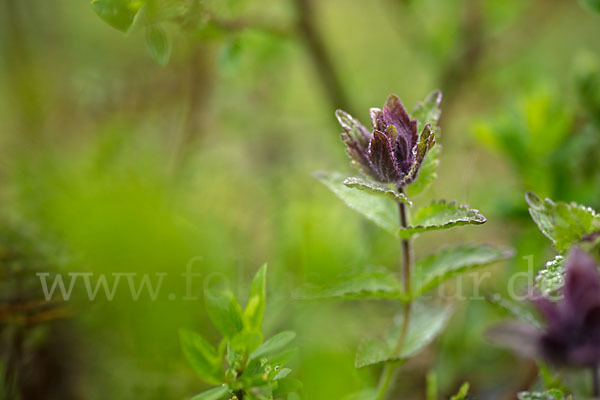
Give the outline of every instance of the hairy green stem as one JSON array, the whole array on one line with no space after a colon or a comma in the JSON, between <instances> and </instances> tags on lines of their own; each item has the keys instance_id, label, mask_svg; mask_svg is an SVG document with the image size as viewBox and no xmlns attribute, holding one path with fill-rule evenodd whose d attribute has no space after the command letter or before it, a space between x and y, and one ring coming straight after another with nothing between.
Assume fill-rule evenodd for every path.
<instances>
[{"instance_id":1,"label":"hairy green stem","mask_svg":"<svg viewBox=\"0 0 600 400\"><path fill-rule=\"evenodd\" d=\"M402 328L398 341L393 351L394 356L400 355L408 333L412 306L411 281L412 263L411 244L410 239L401 239L402 257L402 264L401 268L402 272L404 287L404 291L407 296L407 299L403 309ZM392 378L397 368L395 365L389 364L383 368L378 389L376 400L383 400L391 386ZM400 225L405 229L408 225L407 206L403 203L398 203L400 221ZM401 193L403 192L401 188L397 189Z\"/></svg>"}]
</instances>

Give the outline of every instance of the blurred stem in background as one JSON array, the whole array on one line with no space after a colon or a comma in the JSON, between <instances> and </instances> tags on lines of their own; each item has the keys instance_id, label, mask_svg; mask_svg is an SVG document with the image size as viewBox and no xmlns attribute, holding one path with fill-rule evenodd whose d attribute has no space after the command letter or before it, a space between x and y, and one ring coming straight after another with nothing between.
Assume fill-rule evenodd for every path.
<instances>
[{"instance_id":1,"label":"blurred stem in background","mask_svg":"<svg viewBox=\"0 0 600 400\"><path fill-rule=\"evenodd\" d=\"M330 102L334 109L343 109L351 114L355 114L347 95L335 68L333 57L329 53L323 39L318 30L316 24L313 0L295 0L298 12L298 29L304 40L308 54L315 66L319 79Z\"/></svg>"}]
</instances>

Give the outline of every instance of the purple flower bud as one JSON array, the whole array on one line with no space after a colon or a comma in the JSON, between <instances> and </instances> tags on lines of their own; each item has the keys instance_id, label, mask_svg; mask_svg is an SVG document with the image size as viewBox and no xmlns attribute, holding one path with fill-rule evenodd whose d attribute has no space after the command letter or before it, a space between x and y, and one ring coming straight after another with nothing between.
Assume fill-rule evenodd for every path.
<instances>
[{"instance_id":1,"label":"purple flower bud","mask_svg":"<svg viewBox=\"0 0 600 400\"><path fill-rule=\"evenodd\" d=\"M435 143L435 137L429 124L425 125L419 137L417 130L417 120L411 119L397 95L390 95L387 100L382 110L375 108L370 109L373 130L370 132L350 115L341 110L336 110L336 116L344 131L341 137L346 146L346 150L354 165L366 175L381 183L392 183L398 187L403 187L414 181L418 175L419 169L428 151Z\"/></svg>"},{"instance_id":2,"label":"purple flower bud","mask_svg":"<svg viewBox=\"0 0 600 400\"><path fill-rule=\"evenodd\" d=\"M563 301L559 303L552 303L548 300L543 298L537 299L535 303L547 322L547 330L539 337L540 354L553 363L575 366L591 366L598 365L600 361L600 280L594 258L579 249L574 249L567 262Z\"/></svg>"},{"instance_id":3,"label":"purple flower bud","mask_svg":"<svg viewBox=\"0 0 600 400\"><path fill-rule=\"evenodd\" d=\"M556 365L579 367L594 367L600 365L600 278L595 261L590 255L575 247L571 252L567 261L565 282L562 301L555 303L543 297L538 297L532 300L546 321L545 329L537 329L531 325L520 323L505 323L492 328L488 333L489 337L498 343L514 350L525 356L540 357Z\"/></svg>"}]
</instances>

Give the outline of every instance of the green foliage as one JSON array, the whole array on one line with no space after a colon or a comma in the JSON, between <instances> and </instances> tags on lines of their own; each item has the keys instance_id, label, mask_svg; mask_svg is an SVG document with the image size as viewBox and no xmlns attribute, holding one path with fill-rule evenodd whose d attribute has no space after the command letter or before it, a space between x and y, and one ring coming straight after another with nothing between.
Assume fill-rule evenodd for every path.
<instances>
[{"instance_id":1,"label":"green foliage","mask_svg":"<svg viewBox=\"0 0 600 400\"><path fill-rule=\"evenodd\" d=\"M266 306L266 278L267 266L265 263L259 270L252 281L249 299L243 314L245 325L254 330L260 331Z\"/></svg>"},{"instance_id":2,"label":"green foliage","mask_svg":"<svg viewBox=\"0 0 600 400\"><path fill-rule=\"evenodd\" d=\"M350 177L343 181L344 185L353 188L361 189L374 194L385 196L397 202L401 202L409 206L412 206L412 202L408 199L404 193L400 193L394 190L388 186L359 177Z\"/></svg>"},{"instance_id":3,"label":"green foliage","mask_svg":"<svg viewBox=\"0 0 600 400\"><path fill-rule=\"evenodd\" d=\"M583 6L588 9L595 12L600 13L600 0L580 0Z\"/></svg>"},{"instance_id":4,"label":"green foliage","mask_svg":"<svg viewBox=\"0 0 600 400\"><path fill-rule=\"evenodd\" d=\"M92 7L98 16L111 26L123 32L127 32L131 27L140 8L140 2L127 0L92 0Z\"/></svg>"},{"instance_id":5,"label":"green foliage","mask_svg":"<svg viewBox=\"0 0 600 400\"><path fill-rule=\"evenodd\" d=\"M360 345L355 358L355 366L359 368L379 363L388 362L404 361L416 354L433 341L438 334L442 331L449 319L452 313L452 308L430 305L420 305L420 307L416 307L409 324L405 340L401 349L396 349L399 338L402 333L402 324L395 324L385 341L381 341L376 339L370 339L363 341Z\"/></svg>"},{"instance_id":6,"label":"green foliage","mask_svg":"<svg viewBox=\"0 0 600 400\"><path fill-rule=\"evenodd\" d=\"M565 266L565 260L564 256L558 255L552 260L546 263L545 268L538 272L535 283L536 287L542 295L547 296L551 295L556 296L558 291L561 289L564 284Z\"/></svg>"},{"instance_id":7,"label":"green foliage","mask_svg":"<svg viewBox=\"0 0 600 400\"><path fill-rule=\"evenodd\" d=\"M212 322L223 335L230 338L242 331L243 325L242 310L233 293L228 290L215 290L207 289L205 292L205 306Z\"/></svg>"},{"instance_id":8,"label":"green foliage","mask_svg":"<svg viewBox=\"0 0 600 400\"><path fill-rule=\"evenodd\" d=\"M220 357L215 349L200 335L191 331L181 329L179 333L181 346L184 354L188 362L201 379L209 383L216 384L220 383L223 378L224 372L222 368Z\"/></svg>"},{"instance_id":9,"label":"green foliage","mask_svg":"<svg viewBox=\"0 0 600 400\"><path fill-rule=\"evenodd\" d=\"M552 389L547 391L541 392L522 392L518 394L518 400L561 400L566 399L565 395L561 391L557 389ZM570 400L570 395L569 398Z\"/></svg>"},{"instance_id":10,"label":"green foliage","mask_svg":"<svg viewBox=\"0 0 600 400\"><path fill-rule=\"evenodd\" d=\"M430 124L430 125L435 133L439 130L438 124L441 114L441 110L440 106L442 95L441 91L434 91L426 97L424 101L418 103L413 110L412 117L416 119L418 123L418 132L421 132L426 124Z\"/></svg>"},{"instance_id":11,"label":"green foliage","mask_svg":"<svg viewBox=\"0 0 600 400\"><path fill-rule=\"evenodd\" d=\"M293 341L296 336L294 332L288 331L284 331L274 336L266 341L257 349L250 355L250 359L257 359L263 357L267 357L272 355L275 353L280 351L292 341Z\"/></svg>"},{"instance_id":12,"label":"green foliage","mask_svg":"<svg viewBox=\"0 0 600 400\"><path fill-rule=\"evenodd\" d=\"M581 241L584 236L590 234L600 231L600 216L593 209L573 203L555 202L549 199L542 200L542 199L530 192L526 194L526 200L530 207L529 210L533 219L542 233L551 240L555 248L560 252L567 250L570 246Z\"/></svg>"},{"instance_id":13,"label":"green foliage","mask_svg":"<svg viewBox=\"0 0 600 400\"><path fill-rule=\"evenodd\" d=\"M456 226L472 224L482 224L486 222L486 218L477 210L468 208L468 206L460 205L455 202L448 202L444 200L439 200L431 203L430 205L423 207L416 212L411 225L405 228L400 228L399 232L399 236L403 238L409 238L416 234L428 231L448 229Z\"/></svg>"},{"instance_id":14,"label":"green foliage","mask_svg":"<svg viewBox=\"0 0 600 400\"><path fill-rule=\"evenodd\" d=\"M289 399L299 399L294 393L301 389L301 383L289 377L291 369L284 367L296 353L295 349L285 350L286 346L295 339L295 333L288 331L281 332L263 342L260 329L266 304L266 265L263 265L256 274L251 284L249 300L243 313L237 301L231 292L226 290L205 290L205 305L210 318L224 336L218 351L198 334L187 330L180 330L180 341L185 357L199 377L207 383L222 385L197 395L194 399L215 400L234 397L258 400Z\"/></svg>"},{"instance_id":15,"label":"green foliage","mask_svg":"<svg viewBox=\"0 0 600 400\"><path fill-rule=\"evenodd\" d=\"M338 173L328 173L321 172L315 176L351 208L360 213L368 219L391 234L395 235L399 227L397 213L397 207L390 200L379 195L373 197L372 193L352 188L344 184L346 178Z\"/></svg>"},{"instance_id":16,"label":"green foliage","mask_svg":"<svg viewBox=\"0 0 600 400\"><path fill-rule=\"evenodd\" d=\"M417 297L423 293L428 291L436 287L445 281L455 276L489 264L503 260L512 256L512 252L508 250L497 249L488 245L463 245L446 249L431 255L417 263L414 270L412 282L414 286L413 292L413 296Z\"/></svg>"},{"instance_id":17,"label":"green foliage","mask_svg":"<svg viewBox=\"0 0 600 400\"><path fill-rule=\"evenodd\" d=\"M416 196L426 190L437 177L437 169L439 165L439 154L442 146L438 144L431 149L427 154L417 177L413 183L407 187L406 191L409 197Z\"/></svg>"},{"instance_id":18,"label":"green foliage","mask_svg":"<svg viewBox=\"0 0 600 400\"><path fill-rule=\"evenodd\" d=\"M294 293L297 298L310 300L327 299L335 300L340 299L350 300L351 299L405 299L401 284L392 272L385 268L375 268L371 267L358 272L344 275L340 280L335 283L324 288L312 285L308 285L301 288Z\"/></svg>"},{"instance_id":19,"label":"green foliage","mask_svg":"<svg viewBox=\"0 0 600 400\"><path fill-rule=\"evenodd\" d=\"M151 25L146 28L146 43L150 54L153 60L158 64L164 67L168 62L171 50L171 46L166 33L163 28L158 25Z\"/></svg>"},{"instance_id":20,"label":"green foliage","mask_svg":"<svg viewBox=\"0 0 600 400\"><path fill-rule=\"evenodd\" d=\"M223 386L212 388L195 396L190 400L218 400L230 397L230 391L227 386L223 385Z\"/></svg>"},{"instance_id":21,"label":"green foliage","mask_svg":"<svg viewBox=\"0 0 600 400\"><path fill-rule=\"evenodd\" d=\"M490 303L505 315L516 318L516 319L527 322L533 326L539 327L540 323L536 315L532 311L531 307L527 307L527 303L519 302L509 298L496 298L492 296L486 296L486 301Z\"/></svg>"},{"instance_id":22,"label":"green foliage","mask_svg":"<svg viewBox=\"0 0 600 400\"><path fill-rule=\"evenodd\" d=\"M452 396L450 400L464 400L467 398L469 387L470 387L469 383L463 383L459 389L458 393Z\"/></svg>"}]
</instances>

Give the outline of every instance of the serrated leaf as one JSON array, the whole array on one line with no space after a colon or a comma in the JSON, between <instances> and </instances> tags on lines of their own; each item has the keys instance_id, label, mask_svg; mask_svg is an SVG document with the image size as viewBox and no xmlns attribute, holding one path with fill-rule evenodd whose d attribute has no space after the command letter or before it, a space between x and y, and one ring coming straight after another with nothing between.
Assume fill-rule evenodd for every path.
<instances>
[{"instance_id":1,"label":"serrated leaf","mask_svg":"<svg viewBox=\"0 0 600 400\"><path fill-rule=\"evenodd\" d=\"M469 387L470 387L469 383L463 383L459 389L459 390L456 395L452 396L450 400L464 400L467 398Z\"/></svg>"},{"instance_id":2,"label":"serrated leaf","mask_svg":"<svg viewBox=\"0 0 600 400\"><path fill-rule=\"evenodd\" d=\"M323 288L312 285L307 285L294 292L294 297L299 299L310 300L336 300L341 299L345 300L356 299L406 299L402 286L394 274L385 268L376 268L372 267L355 273L345 274L339 281L328 287Z\"/></svg>"},{"instance_id":3,"label":"serrated leaf","mask_svg":"<svg viewBox=\"0 0 600 400\"><path fill-rule=\"evenodd\" d=\"M543 200L531 192L527 192L526 198L531 216L538 226L542 233L552 241L555 248L561 252L566 250L572 245L579 242L587 235L593 234L600 231L600 216L593 209L573 203L555 202L549 199Z\"/></svg>"},{"instance_id":4,"label":"serrated leaf","mask_svg":"<svg viewBox=\"0 0 600 400\"><path fill-rule=\"evenodd\" d=\"M138 2L132 2L128 0L93 0L91 3L93 9L98 16L111 26L123 32L127 32L132 25L136 15L138 13L140 6Z\"/></svg>"},{"instance_id":5,"label":"serrated leaf","mask_svg":"<svg viewBox=\"0 0 600 400\"><path fill-rule=\"evenodd\" d=\"M220 400L230 396L230 391L228 387L224 386L220 386L201 393L193 397L191 400Z\"/></svg>"},{"instance_id":6,"label":"serrated leaf","mask_svg":"<svg viewBox=\"0 0 600 400\"><path fill-rule=\"evenodd\" d=\"M192 331L181 329L179 332L181 346L184 354L189 364L200 377L200 378L209 383L216 384L220 383L223 376L223 371L221 361L218 357L216 350L200 335Z\"/></svg>"},{"instance_id":7,"label":"serrated leaf","mask_svg":"<svg viewBox=\"0 0 600 400\"><path fill-rule=\"evenodd\" d=\"M170 56L171 48L170 42L164 29L157 25L147 26L145 35L148 51L152 59L159 65L164 66L167 64Z\"/></svg>"},{"instance_id":8,"label":"serrated leaf","mask_svg":"<svg viewBox=\"0 0 600 400\"><path fill-rule=\"evenodd\" d=\"M423 293L428 291L436 287L445 281L455 276L492 263L506 259L512 256L512 251L505 249L500 249L487 245L462 245L452 248L448 248L437 253L433 254L418 262L413 270L413 276L412 281L415 289L413 296L417 297Z\"/></svg>"},{"instance_id":9,"label":"serrated leaf","mask_svg":"<svg viewBox=\"0 0 600 400\"><path fill-rule=\"evenodd\" d=\"M337 196L347 204L351 208L360 213L368 219L391 234L395 235L399 227L397 205L392 201L386 198L378 196L373 196L361 190L355 189L348 187L344 184L345 177L337 173L318 173L314 175L333 192Z\"/></svg>"},{"instance_id":10,"label":"serrated leaf","mask_svg":"<svg viewBox=\"0 0 600 400\"><path fill-rule=\"evenodd\" d=\"M343 182L347 187L363 190L374 195L385 196L399 203L403 203L409 206L412 206L412 202L407 198L405 194L399 193L391 188L379 183L372 181L366 179L361 177L348 177Z\"/></svg>"},{"instance_id":11,"label":"serrated leaf","mask_svg":"<svg viewBox=\"0 0 600 400\"><path fill-rule=\"evenodd\" d=\"M442 98L442 93L439 91L435 91L430 94L427 97L424 101L417 103L411 114L413 118L417 119L418 123L418 132L421 132L426 124L429 123L434 131L438 131L438 122L441 115L441 110L440 106Z\"/></svg>"},{"instance_id":12,"label":"serrated leaf","mask_svg":"<svg viewBox=\"0 0 600 400\"><path fill-rule=\"evenodd\" d=\"M581 4L586 8L590 10L595 12L600 13L600 0L580 0Z\"/></svg>"},{"instance_id":13,"label":"serrated leaf","mask_svg":"<svg viewBox=\"0 0 600 400\"><path fill-rule=\"evenodd\" d=\"M518 395L518 400L561 400L566 399L564 395L560 390L556 389L552 389L544 392L520 392Z\"/></svg>"},{"instance_id":14,"label":"serrated leaf","mask_svg":"<svg viewBox=\"0 0 600 400\"><path fill-rule=\"evenodd\" d=\"M232 292L228 290L215 290L207 289L205 292L205 307L212 322L224 336L230 338L243 330L243 324L242 311L240 306Z\"/></svg>"},{"instance_id":15,"label":"serrated leaf","mask_svg":"<svg viewBox=\"0 0 600 400\"><path fill-rule=\"evenodd\" d=\"M565 258L559 255L552 260L546 263L545 268L539 271L535 280L535 286L542 295L547 296L558 296L557 292L563 287L565 274Z\"/></svg>"},{"instance_id":16,"label":"serrated leaf","mask_svg":"<svg viewBox=\"0 0 600 400\"><path fill-rule=\"evenodd\" d=\"M359 346L355 359L355 366L358 368L380 363L396 361L404 361L413 356L433 341L438 334L443 330L451 315L452 311L451 307L430 306L426 307L422 305L416 304L413 310L404 344L398 354L394 354L395 348L400 337L402 328L400 323L394 326L390 334L385 342L374 339L369 339L362 342Z\"/></svg>"},{"instance_id":17,"label":"serrated leaf","mask_svg":"<svg viewBox=\"0 0 600 400\"><path fill-rule=\"evenodd\" d=\"M471 224L482 224L486 222L486 218L475 209L469 209L468 206L460 205L455 202L448 202L444 200L438 200L418 210L415 215L411 225L405 228L400 228L399 235L402 238L409 238L416 234L427 231L448 229L457 226Z\"/></svg>"},{"instance_id":18,"label":"serrated leaf","mask_svg":"<svg viewBox=\"0 0 600 400\"><path fill-rule=\"evenodd\" d=\"M415 181L406 187L406 193L411 197L415 196L421 193L430 186L430 185L437 177L437 169L439 165L439 154L442 146L438 144L431 149L427 154L419 171L419 173Z\"/></svg>"},{"instance_id":19,"label":"serrated leaf","mask_svg":"<svg viewBox=\"0 0 600 400\"><path fill-rule=\"evenodd\" d=\"M296 335L294 332L289 331L285 331L277 334L266 341L257 349L250 355L249 359L254 359L268 356L280 351L294 339Z\"/></svg>"},{"instance_id":20,"label":"serrated leaf","mask_svg":"<svg viewBox=\"0 0 600 400\"><path fill-rule=\"evenodd\" d=\"M250 290L250 295L243 315L246 326L250 329L260 331L266 306L266 276L267 266L265 263L258 271L253 279Z\"/></svg>"}]
</instances>

